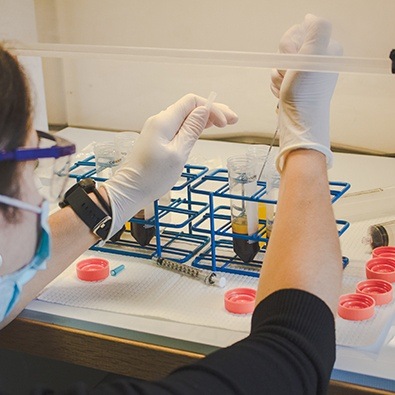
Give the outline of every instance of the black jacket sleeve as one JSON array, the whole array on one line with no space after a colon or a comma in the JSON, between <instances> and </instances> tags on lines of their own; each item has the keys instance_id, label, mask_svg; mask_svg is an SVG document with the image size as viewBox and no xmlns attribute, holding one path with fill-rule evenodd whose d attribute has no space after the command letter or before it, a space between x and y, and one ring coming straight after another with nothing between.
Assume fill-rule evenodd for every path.
<instances>
[{"instance_id":1,"label":"black jacket sleeve","mask_svg":"<svg viewBox=\"0 0 395 395\"><path fill-rule=\"evenodd\" d=\"M214 352L205 358L193 364L178 369L164 379L156 382L147 382L134 379L121 379L88 392L83 384L76 384L62 394L131 394L167 394L191 394L206 395L241 394L250 395L257 394L294 395L325 394L335 359L335 332L333 315L325 303L313 295L303 291L287 289L275 292L260 303L253 313L251 333L247 338L229 347ZM51 391L41 392L50 395Z\"/></svg>"}]
</instances>

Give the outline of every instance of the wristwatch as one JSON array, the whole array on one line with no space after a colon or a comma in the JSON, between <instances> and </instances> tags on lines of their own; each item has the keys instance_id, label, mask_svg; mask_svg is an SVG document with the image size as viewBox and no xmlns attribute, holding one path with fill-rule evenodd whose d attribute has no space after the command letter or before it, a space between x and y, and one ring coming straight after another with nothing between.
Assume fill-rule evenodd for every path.
<instances>
[{"instance_id":1,"label":"wristwatch","mask_svg":"<svg viewBox=\"0 0 395 395\"><path fill-rule=\"evenodd\" d=\"M65 194L63 201L59 202L59 206L63 208L69 205L82 221L90 228L92 232L103 240L107 238L111 225L112 220L111 215L111 208L97 190L96 185L94 180L90 178L81 180L70 188ZM102 210L88 195L88 194L93 192L101 204L107 211L107 213Z\"/></svg>"}]
</instances>

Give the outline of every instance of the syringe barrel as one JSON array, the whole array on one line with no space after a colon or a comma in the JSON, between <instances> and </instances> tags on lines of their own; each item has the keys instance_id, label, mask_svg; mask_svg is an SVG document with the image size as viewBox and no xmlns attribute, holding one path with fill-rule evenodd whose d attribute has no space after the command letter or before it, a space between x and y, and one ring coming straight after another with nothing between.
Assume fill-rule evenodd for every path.
<instances>
[{"instance_id":1,"label":"syringe barrel","mask_svg":"<svg viewBox=\"0 0 395 395\"><path fill-rule=\"evenodd\" d=\"M395 246L395 221L387 221L389 222L378 223L380 224L371 225L368 229L368 233L370 240L370 244L372 249L376 248L376 247L392 245Z\"/></svg>"}]
</instances>

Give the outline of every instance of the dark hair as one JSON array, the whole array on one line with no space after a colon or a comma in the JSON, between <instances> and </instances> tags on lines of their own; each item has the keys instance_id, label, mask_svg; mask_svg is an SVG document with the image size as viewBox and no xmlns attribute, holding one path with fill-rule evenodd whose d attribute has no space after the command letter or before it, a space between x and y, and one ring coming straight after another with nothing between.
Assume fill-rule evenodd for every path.
<instances>
[{"instance_id":1,"label":"dark hair","mask_svg":"<svg viewBox=\"0 0 395 395\"><path fill-rule=\"evenodd\" d=\"M7 51L0 43L0 150L10 151L25 144L31 124L31 103L29 90L26 77L23 69L16 58ZM18 197L20 193L19 176L19 170L23 164L13 161L0 161L0 194L6 195L12 197ZM16 209L10 206L0 203L0 212L8 222L15 218Z\"/></svg>"}]
</instances>

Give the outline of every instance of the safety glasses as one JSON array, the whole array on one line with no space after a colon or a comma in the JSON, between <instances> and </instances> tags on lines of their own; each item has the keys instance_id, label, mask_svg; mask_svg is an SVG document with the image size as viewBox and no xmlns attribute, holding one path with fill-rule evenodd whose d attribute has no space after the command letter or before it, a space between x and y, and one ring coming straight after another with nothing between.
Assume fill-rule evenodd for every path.
<instances>
[{"instance_id":1,"label":"safety glasses","mask_svg":"<svg viewBox=\"0 0 395 395\"><path fill-rule=\"evenodd\" d=\"M67 183L71 160L71 155L75 153L75 145L60 137L46 132L38 131L39 143L37 148L26 148L22 147L8 152L0 150L0 161L28 161L37 160L36 174L37 178L37 187L45 198L50 201L55 201L61 198L64 192Z\"/></svg>"}]
</instances>

